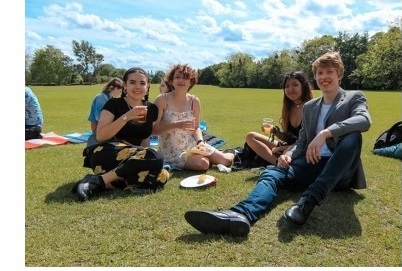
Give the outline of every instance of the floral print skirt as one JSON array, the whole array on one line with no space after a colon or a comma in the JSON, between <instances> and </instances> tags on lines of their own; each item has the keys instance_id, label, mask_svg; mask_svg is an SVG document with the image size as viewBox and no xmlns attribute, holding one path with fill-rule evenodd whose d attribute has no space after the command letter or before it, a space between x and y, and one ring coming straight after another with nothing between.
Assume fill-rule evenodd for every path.
<instances>
[{"instance_id":1,"label":"floral print skirt","mask_svg":"<svg viewBox=\"0 0 402 271\"><path fill-rule=\"evenodd\" d=\"M163 159L161 154L153 148L147 148L132 145L122 140L113 140L108 142L99 144L85 148L83 153L84 159L84 166L92 169L95 174L103 174L112 170L122 179L111 183L114 187L122 189L136 189L134 188L156 190L163 187L167 180L168 176L161 174L163 166Z\"/></svg>"}]
</instances>

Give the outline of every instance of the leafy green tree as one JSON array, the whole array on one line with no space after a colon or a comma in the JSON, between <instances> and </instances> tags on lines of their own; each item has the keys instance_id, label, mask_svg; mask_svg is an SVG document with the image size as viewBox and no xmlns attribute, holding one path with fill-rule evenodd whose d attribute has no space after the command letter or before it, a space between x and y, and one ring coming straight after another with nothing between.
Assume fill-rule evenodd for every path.
<instances>
[{"instance_id":1,"label":"leafy green tree","mask_svg":"<svg viewBox=\"0 0 402 271\"><path fill-rule=\"evenodd\" d=\"M304 41L298 51L298 59L297 61L301 70L307 75L309 79L313 79L312 67L312 63L320 56L325 53L329 51L333 51L336 45L336 40L333 36L325 35L324 36L315 38L310 40Z\"/></svg>"},{"instance_id":2,"label":"leafy green tree","mask_svg":"<svg viewBox=\"0 0 402 271\"><path fill-rule=\"evenodd\" d=\"M253 64L253 58L251 55L243 53L234 53L236 54L229 55L227 63L216 73L223 87L231 87L240 88L247 87L249 81L248 72Z\"/></svg>"},{"instance_id":3,"label":"leafy green tree","mask_svg":"<svg viewBox=\"0 0 402 271\"><path fill-rule=\"evenodd\" d=\"M368 89L389 90L402 90L402 80L401 76L402 72L402 65L401 61L402 57L402 30L398 27L391 27L388 32L381 35L375 35L375 42L369 42L369 46L367 52L357 57L357 68L355 73L363 78L362 83L363 87Z\"/></svg>"},{"instance_id":4,"label":"leafy green tree","mask_svg":"<svg viewBox=\"0 0 402 271\"><path fill-rule=\"evenodd\" d=\"M216 65L212 65L200 70L199 75L198 83L200 84L207 85L219 85L219 80L216 74L216 69L219 69L219 65L218 65L214 64Z\"/></svg>"},{"instance_id":5,"label":"leafy green tree","mask_svg":"<svg viewBox=\"0 0 402 271\"><path fill-rule=\"evenodd\" d=\"M163 77L164 79L165 73L163 71L159 70L158 71L157 70L153 76L152 75L151 83L155 84L159 84L161 81Z\"/></svg>"},{"instance_id":6,"label":"leafy green tree","mask_svg":"<svg viewBox=\"0 0 402 271\"><path fill-rule=\"evenodd\" d=\"M99 66L103 61L104 57L100 54L97 54L95 48L87 41L82 40L80 43L74 40L72 42L72 49L78 63L79 64L75 66L78 73L83 77L86 82L92 83L95 77L95 73Z\"/></svg>"},{"instance_id":7,"label":"leafy green tree","mask_svg":"<svg viewBox=\"0 0 402 271\"><path fill-rule=\"evenodd\" d=\"M352 36L345 32L340 32L336 40L336 46L335 50L340 52L345 69L344 74L341 85L346 89L356 89L360 88L361 82L363 79L357 74L352 72L356 69L356 58L367 51L369 38L367 32L362 35L360 35L357 33Z\"/></svg>"},{"instance_id":8,"label":"leafy green tree","mask_svg":"<svg viewBox=\"0 0 402 271\"><path fill-rule=\"evenodd\" d=\"M61 85L66 84L70 84L73 72L72 59L64 54L61 50L55 48L54 46L49 45L44 48L35 51L30 68L31 75L31 79L33 83L49 84Z\"/></svg>"}]
</instances>

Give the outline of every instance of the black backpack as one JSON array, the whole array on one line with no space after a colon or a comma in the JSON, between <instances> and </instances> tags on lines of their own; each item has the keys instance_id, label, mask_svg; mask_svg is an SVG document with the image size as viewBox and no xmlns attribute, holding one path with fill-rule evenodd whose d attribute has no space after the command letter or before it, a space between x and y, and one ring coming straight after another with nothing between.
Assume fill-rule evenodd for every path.
<instances>
[{"instance_id":1,"label":"black backpack","mask_svg":"<svg viewBox=\"0 0 402 271\"><path fill-rule=\"evenodd\" d=\"M402 121L398 122L393 125L387 130L382 133L376 140L374 145L374 149L378 149L391 146L400 143L402 143Z\"/></svg>"}]
</instances>

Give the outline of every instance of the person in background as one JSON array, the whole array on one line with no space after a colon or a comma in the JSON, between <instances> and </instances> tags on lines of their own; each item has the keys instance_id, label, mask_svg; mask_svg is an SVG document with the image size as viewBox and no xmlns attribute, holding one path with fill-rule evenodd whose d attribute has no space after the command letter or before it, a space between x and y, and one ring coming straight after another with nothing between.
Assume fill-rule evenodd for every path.
<instances>
[{"instance_id":1,"label":"person in background","mask_svg":"<svg viewBox=\"0 0 402 271\"><path fill-rule=\"evenodd\" d=\"M166 79L162 78L164 79L161 79L161 81L159 85L159 89L160 93L167 93L172 91L173 90L171 86Z\"/></svg>"},{"instance_id":2,"label":"person in background","mask_svg":"<svg viewBox=\"0 0 402 271\"><path fill-rule=\"evenodd\" d=\"M173 169L185 169L199 171L207 170L212 164L221 164L225 166L231 166L235 155L231 153L223 153L212 146L204 142L201 130L199 124L201 105L200 100L195 96L188 93L197 82L198 78L197 71L186 64L178 64L171 67L170 71L166 74L166 79L173 88L171 92L159 94L156 98L154 103L158 106L159 110L158 118L155 124L153 132L155 135L159 135L159 149L163 155L166 163ZM192 150L195 152L187 152Z\"/></svg>"},{"instance_id":3,"label":"person in background","mask_svg":"<svg viewBox=\"0 0 402 271\"><path fill-rule=\"evenodd\" d=\"M34 93L29 87L25 86L25 140L42 138L41 134L42 130L43 122L44 122L43 115L40 104L37 97Z\"/></svg>"},{"instance_id":4,"label":"person in background","mask_svg":"<svg viewBox=\"0 0 402 271\"><path fill-rule=\"evenodd\" d=\"M280 140L271 141L269 137L256 132L249 132L246 136L246 143L256 154L270 164L276 165L278 157L288 148L293 145L298 137L299 132L301 128L302 114L302 108L305 103L313 98L312 90L305 74L299 71L294 71L285 75L282 88L284 93L283 97L282 114L280 120L280 124L283 130L281 132L278 126L272 127L272 132Z\"/></svg>"},{"instance_id":5,"label":"person in background","mask_svg":"<svg viewBox=\"0 0 402 271\"><path fill-rule=\"evenodd\" d=\"M292 224L299 225L304 224L316 206L321 204L328 194L334 190L357 189L366 187L366 182L360 156L362 145L362 132L368 131L371 125L371 117L369 113L365 95L360 91L345 91L339 85L344 73L344 65L338 52L329 52L316 59L312 65L313 74L317 84L322 93L322 97L312 99L304 104L302 116L302 127L299 133L299 137L293 147L279 157L277 167L271 167L264 170L260 175L256 185L247 198L233 206L228 210L216 212L194 210L185 213L185 218L188 223L201 232L219 234L231 234L237 236L246 236L249 232L250 226L261 218L272 206L274 200L281 189L302 191L300 199L284 212L284 218Z\"/></svg>"},{"instance_id":6,"label":"person in background","mask_svg":"<svg viewBox=\"0 0 402 271\"><path fill-rule=\"evenodd\" d=\"M101 92L96 95L93 100L91 106L90 112L88 118L90 122L91 127L90 127L92 132L95 132L97 127L102 109L105 104L110 98L115 97L120 97L122 92L123 82L119 77L113 77L106 83Z\"/></svg>"},{"instance_id":7,"label":"person in background","mask_svg":"<svg viewBox=\"0 0 402 271\"><path fill-rule=\"evenodd\" d=\"M121 97L110 99L106 102L102 110L95 134L96 138L95 142L87 145L84 151L84 166L92 169L95 174L88 174L73 186L72 191L81 200L86 200L106 189L118 188L131 190L135 192L154 192L163 188L169 176L168 172L162 169L163 165L163 158L159 152L148 146L148 139L152 132L153 125L158 116L158 107L154 104L147 101L149 89L149 77L143 69L136 67L127 70L123 76L123 85L124 89Z\"/></svg>"}]
</instances>

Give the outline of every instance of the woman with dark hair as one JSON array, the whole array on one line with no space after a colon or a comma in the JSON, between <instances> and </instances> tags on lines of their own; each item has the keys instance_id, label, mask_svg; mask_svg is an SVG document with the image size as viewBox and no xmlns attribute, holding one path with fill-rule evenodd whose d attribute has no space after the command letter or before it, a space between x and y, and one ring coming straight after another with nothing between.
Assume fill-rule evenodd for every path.
<instances>
[{"instance_id":1,"label":"woman with dark hair","mask_svg":"<svg viewBox=\"0 0 402 271\"><path fill-rule=\"evenodd\" d=\"M91 131L94 132L96 131L97 125L100 117L101 111L103 107L108 100L113 97L119 97L121 94L123 86L123 82L120 78L116 77L113 77L106 83L101 92L96 95L93 100L91 106L90 113L88 117L89 122L90 120L91 126Z\"/></svg>"},{"instance_id":2,"label":"woman with dark hair","mask_svg":"<svg viewBox=\"0 0 402 271\"><path fill-rule=\"evenodd\" d=\"M294 71L285 75L282 88L284 93L281 117L279 121L283 131L280 131L278 126L273 127L272 132L279 139L272 141L269 137L256 132L249 132L246 136L246 147L248 146L257 155L270 164L276 165L278 156L283 153L286 149L294 143L298 137L299 130L301 129L302 114L302 110L304 103L312 99L313 95L310 83L309 83L305 74L299 71Z\"/></svg>"},{"instance_id":3,"label":"woman with dark hair","mask_svg":"<svg viewBox=\"0 0 402 271\"><path fill-rule=\"evenodd\" d=\"M123 91L121 97L109 99L103 107L96 132L96 141L89 142L84 152L84 166L92 169L95 175L89 174L74 185L72 192L77 194L79 200L84 200L106 189L113 188L129 189L136 192L141 191L154 192L163 187L169 175L167 171L163 170L163 159L160 153L149 147L149 138L152 132L153 126L158 116L158 107L154 104L147 101L147 97L149 90L149 77L143 69L135 67L126 71L123 77Z\"/></svg>"}]
</instances>

